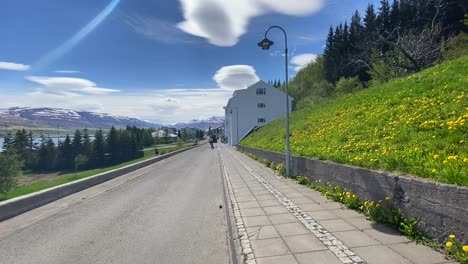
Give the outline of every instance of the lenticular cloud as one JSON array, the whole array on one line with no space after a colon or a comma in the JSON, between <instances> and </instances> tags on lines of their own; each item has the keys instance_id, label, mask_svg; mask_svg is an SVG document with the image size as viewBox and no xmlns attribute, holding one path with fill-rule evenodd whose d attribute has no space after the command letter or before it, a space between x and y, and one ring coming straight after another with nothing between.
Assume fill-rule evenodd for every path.
<instances>
[{"instance_id":1,"label":"lenticular cloud","mask_svg":"<svg viewBox=\"0 0 468 264\"><path fill-rule=\"evenodd\" d=\"M248 65L232 65L230 66L225 66L219 69L213 77L213 78L217 83L220 88L226 90L232 90L243 89L253 84L259 80L258 76L256 75L255 70L252 66Z\"/></svg>"},{"instance_id":2,"label":"lenticular cloud","mask_svg":"<svg viewBox=\"0 0 468 264\"><path fill-rule=\"evenodd\" d=\"M177 25L183 31L189 34L205 38L212 44L219 46L234 46L238 41L239 37L245 33L249 21L254 17L273 12L289 15L298 16L311 14L320 10L323 6L325 0L294 0L282 1L260 0L238 0L234 1L216 0L180 0L185 20Z\"/></svg>"}]
</instances>

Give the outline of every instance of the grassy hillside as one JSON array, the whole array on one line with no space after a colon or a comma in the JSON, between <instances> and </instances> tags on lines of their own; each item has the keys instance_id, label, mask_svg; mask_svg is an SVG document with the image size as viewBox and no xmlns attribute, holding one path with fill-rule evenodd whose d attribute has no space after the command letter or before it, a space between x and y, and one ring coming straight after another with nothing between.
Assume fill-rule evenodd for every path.
<instances>
[{"instance_id":1,"label":"grassy hillside","mask_svg":"<svg viewBox=\"0 0 468 264\"><path fill-rule=\"evenodd\" d=\"M413 75L378 86L347 96L292 113L290 130L291 151L293 155L311 157L369 168L415 175L421 177L433 179L442 182L468 186L468 56L456 60L447 62ZM285 148L285 140L284 117L265 126L239 143L243 145L282 152Z\"/></svg>"}]
</instances>

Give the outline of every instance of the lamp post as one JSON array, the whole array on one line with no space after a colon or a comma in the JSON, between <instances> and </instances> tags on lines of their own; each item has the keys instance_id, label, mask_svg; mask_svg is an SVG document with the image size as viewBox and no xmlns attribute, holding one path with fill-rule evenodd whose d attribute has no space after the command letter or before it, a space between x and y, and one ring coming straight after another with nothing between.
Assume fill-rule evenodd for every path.
<instances>
[{"instance_id":1,"label":"lamp post","mask_svg":"<svg viewBox=\"0 0 468 264\"><path fill-rule=\"evenodd\" d=\"M285 84L286 104L286 114L285 118L286 134L286 175L289 179L290 175L290 155L289 132L289 107L288 84L288 55L287 40L287 36L286 32L282 27L278 26L270 26L265 32L265 38L257 44L263 50L267 50L275 43L268 39L267 35L270 30L274 28L280 29L284 33L285 41L285 79Z\"/></svg>"}]
</instances>

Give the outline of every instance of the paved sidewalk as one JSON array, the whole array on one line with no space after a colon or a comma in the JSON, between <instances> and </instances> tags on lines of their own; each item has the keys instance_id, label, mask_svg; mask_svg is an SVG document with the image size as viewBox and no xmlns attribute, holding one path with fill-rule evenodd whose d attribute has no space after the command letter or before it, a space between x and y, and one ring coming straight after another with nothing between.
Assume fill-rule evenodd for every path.
<instances>
[{"instance_id":1,"label":"paved sidewalk","mask_svg":"<svg viewBox=\"0 0 468 264\"><path fill-rule=\"evenodd\" d=\"M352 210L342 208L341 204L328 200L318 192L296 183L292 180L276 176L272 170L240 153L227 145L219 144L219 149L229 190L232 207L243 254L244 263L275 264L291 264L295 263L306 264L312 263L317 264L367 263L372 264L386 263L419 264L454 263L445 259L443 255L426 246L414 244L394 230L383 225L374 224L362 215Z\"/></svg>"}]
</instances>

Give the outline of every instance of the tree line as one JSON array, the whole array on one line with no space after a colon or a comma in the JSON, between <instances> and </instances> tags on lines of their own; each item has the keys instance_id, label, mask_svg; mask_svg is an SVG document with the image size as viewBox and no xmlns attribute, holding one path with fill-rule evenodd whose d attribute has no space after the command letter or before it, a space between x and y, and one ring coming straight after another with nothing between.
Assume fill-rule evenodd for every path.
<instances>
[{"instance_id":1,"label":"tree line","mask_svg":"<svg viewBox=\"0 0 468 264\"><path fill-rule=\"evenodd\" d=\"M466 24L468 5L465 1L457 0L395 0L391 2L387 0L380 0L380 6L377 11L373 4L368 5L362 18L358 10L354 12L349 23L346 21L329 29L323 54L307 67L300 71L290 82L290 92L292 97L296 98L294 105L295 109L305 107L309 105L334 96L350 93L368 86L374 83L380 83L416 72L441 62L448 53L457 48L461 49L455 56L460 56L468 52L466 43L467 37L466 33L468 28Z\"/></svg>"},{"instance_id":2,"label":"tree line","mask_svg":"<svg viewBox=\"0 0 468 264\"><path fill-rule=\"evenodd\" d=\"M28 132L24 129L16 131L14 137L5 137L3 149L13 151L23 164L25 170L29 170L33 172L56 171L62 170L66 171L77 169L77 164L84 169L90 169L120 163L144 156L143 147L150 146L155 143L152 135L153 129L147 129L127 126L125 129L117 129L113 126L106 136L100 128L94 135L94 140L87 129L81 130L77 129L72 137L67 134L64 140L55 144L51 138L41 137L41 143L38 145L33 142L33 136L32 131Z\"/></svg>"}]
</instances>

